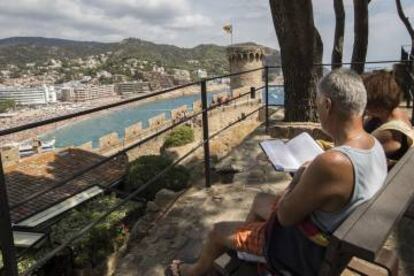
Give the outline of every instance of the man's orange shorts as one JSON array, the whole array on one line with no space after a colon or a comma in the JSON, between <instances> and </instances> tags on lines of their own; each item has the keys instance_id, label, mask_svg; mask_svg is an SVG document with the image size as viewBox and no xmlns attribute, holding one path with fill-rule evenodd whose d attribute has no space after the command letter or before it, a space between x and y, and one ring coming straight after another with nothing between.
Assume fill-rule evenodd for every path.
<instances>
[{"instance_id":1,"label":"man's orange shorts","mask_svg":"<svg viewBox=\"0 0 414 276\"><path fill-rule=\"evenodd\" d=\"M237 229L234 237L233 244L236 250L239 251L245 252L256 255L261 256L263 255L263 249L265 238L265 226L266 222L254 222L242 226Z\"/></svg>"},{"instance_id":2,"label":"man's orange shorts","mask_svg":"<svg viewBox=\"0 0 414 276\"><path fill-rule=\"evenodd\" d=\"M262 221L258 222L254 222L247 224L243 225L236 229L234 236L233 244L236 250L239 251L245 252L256 255L261 256L263 255L263 250L265 239L266 221ZM278 202L276 202L272 207L273 212L276 212Z\"/></svg>"}]
</instances>

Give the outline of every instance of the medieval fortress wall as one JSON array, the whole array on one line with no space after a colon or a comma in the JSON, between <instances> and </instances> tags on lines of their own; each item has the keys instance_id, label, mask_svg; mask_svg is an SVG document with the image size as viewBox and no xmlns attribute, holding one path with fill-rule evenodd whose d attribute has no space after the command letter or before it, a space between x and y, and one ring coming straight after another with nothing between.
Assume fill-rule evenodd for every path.
<instances>
[{"instance_id":1,"label":"medieval fortress wall","mask_svg":"<svg viewBox=\"0 0 414 276\"><path fill-rule=\"evenodd\" d=\"M229 59L230 65L230 69L231 73L236 73L255 69L263 67L264 52L262 48L258 46L252 45L234 45L227 48L227 52ZM232 77L231 78L230 86L233 93L232 95L235 96L247 91L251 87L257 88L263 86L263 70L258 70L256 71Z\"/></svg>"},{"instance_id":2,"label":"medieval fortress wall","mask_svg":"<svg viewBox=\"0 0 414 276\"><path fill-rule=\"evenodd\" d=\"M169 119L166 118L165 113L160 114L149 119L147 128L142 128L142 123L138 122L126 128L125 127L123 138L116 132L110 133L99 138L99 143L98 147L93 147L92 140L79 146L73 146L68 148L78 148L107 156L113 154L122 149L140 141L170 126L179 121L186 116L190 116L195 113L201 111L201 101L194 101L191 112L186 105L171 110ZM233 103L219 107L209 112L209 125L210 135L226 125L233 122L257 108L260 104L260 99L252 99L247 102ZM167 132L129 151L128 156L131 161L143 155L152 154L159 154L166 136L170 132ZM1 153L3 163L5 167L15 164L20 161L24 161L24 158L20 158L18 146L12 147L2 148ZM201 115L187 122L194 128L196 134L196 138L201 138ZM253 116L248 119L257 121L258 116ZM55 150L58 151L66 150L67 148L60 148ZM37 152L41 153L40 147Z\"/></svg>"}]
</instances>

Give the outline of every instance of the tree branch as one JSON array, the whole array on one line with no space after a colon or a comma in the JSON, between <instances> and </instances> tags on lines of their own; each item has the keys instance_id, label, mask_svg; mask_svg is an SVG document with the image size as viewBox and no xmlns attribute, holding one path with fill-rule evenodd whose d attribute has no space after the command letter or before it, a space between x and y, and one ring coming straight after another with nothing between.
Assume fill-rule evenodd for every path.
<instances>
[{"instance_id":1,"label":"tree branch","mask_svg":"<svg viewBox=\"0 0 414 276\"><path fill-rule=\"evenodd\" d=\"M399 17L406 27L408 32L409 32L411 39L414 40L414 31L413 27L412 27L408 17L407 18L404 12L401 4L401 0L396 0L396 4Z\"/></svg>"}]
</instances>

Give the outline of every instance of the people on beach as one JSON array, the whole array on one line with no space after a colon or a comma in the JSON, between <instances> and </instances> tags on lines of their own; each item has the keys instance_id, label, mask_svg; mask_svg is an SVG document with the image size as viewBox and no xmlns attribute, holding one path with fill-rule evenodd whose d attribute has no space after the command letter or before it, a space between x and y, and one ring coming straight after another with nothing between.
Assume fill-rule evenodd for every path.
<instances>
[{"instance_id":1,"label":"people on beach","mask_svg":"<svg viewBox=\"0 0 414 276\"><path fill-rule=\"evenodd\" d=\"M330 236L335 230L358 205L370 199L383 185L387 172L386 158L383 148L376 138L366 132L363 127L363 114L367 100L366 91L360 76L348 69L338 69L331 72L320 81L316 102L323 130L332 137L335 147L319 155L316 159L300 168L285 191L277 195L261 193L256 196L246 220L242 222L224 222L216 223L210 233L196 263L188 264L175 259L166 271L166 275L203 275L210 270L216 258L230 249L265 260L265 264L270 271L288 270L298 275L313 275L317 273L323 260Z\"/></svg>"},{"instance_id":2,"label":"people on beach","mask_svg":"<svg viewBox=\"0 0 414 276\"><path fill-rule=\"evenodd\" d=\"M366 74L362 77L367 91L367 102L366 113L367 117L364 124L365 129L379 140L383 146L388 160L389 169L406 153L409 148L413 146L414 136L414 132L407 113L399 108L402 94L402 90L396 81L392 71L381 70Z\"/></svg>"}]
</instances>

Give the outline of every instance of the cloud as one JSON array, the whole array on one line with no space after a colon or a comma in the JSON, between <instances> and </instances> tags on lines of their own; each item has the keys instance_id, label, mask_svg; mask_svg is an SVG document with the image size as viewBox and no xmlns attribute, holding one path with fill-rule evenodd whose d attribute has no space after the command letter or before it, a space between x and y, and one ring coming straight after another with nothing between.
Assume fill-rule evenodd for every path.
<instances>
[{"instance_id":1,"label":"cloud","mask_svg":"<svg viewBox=\"0 0 414 276\"><path fill-rule=\"evenodd\" d=\"M268 1L234 0L116 0L23 0L13 1L2 0L0 4L0 37L21 36L39 36L56 37L79 40L118 41L128 37L137 37L159 43L168 43L186 47L190 47L203 43L214 43L226 46L230 41L230 37L222 31L222 25L233 22L235 42L253 41L279 49ZM368 60L389 59L398 59L400 45L409 42L408 34L397 15L394 1L370 1L370 30ZM323 39L324 45L324 61L329 62L332 49L335 21L332 0L314 0L313 4L315 21ZM346 15L345 60L349 61L352 54L353 38L353 0L344 0ZM410 0L402 0L407 15L414 19L414 3Z\"/></svg>"},{"instance_id":2,"label":"cloud","mask_svg":"<svg viewBox=\"0 0 414 276\"><path fill-rule=\"evenodd\" d=\"M159 41L160 38L167 38L176 37L179 31L186 30L196 31L201 28L211 26L212 22L210 17L198 12L194 12L191 6L190 0L150 0L72 0L22 0L18 1L0 1L0 20L3 24L0 33L2 37L21 35L52 36L76 39L105 41L122 39L126 37L142 37L146 39Z\"/></svg>"}]
</instances>

